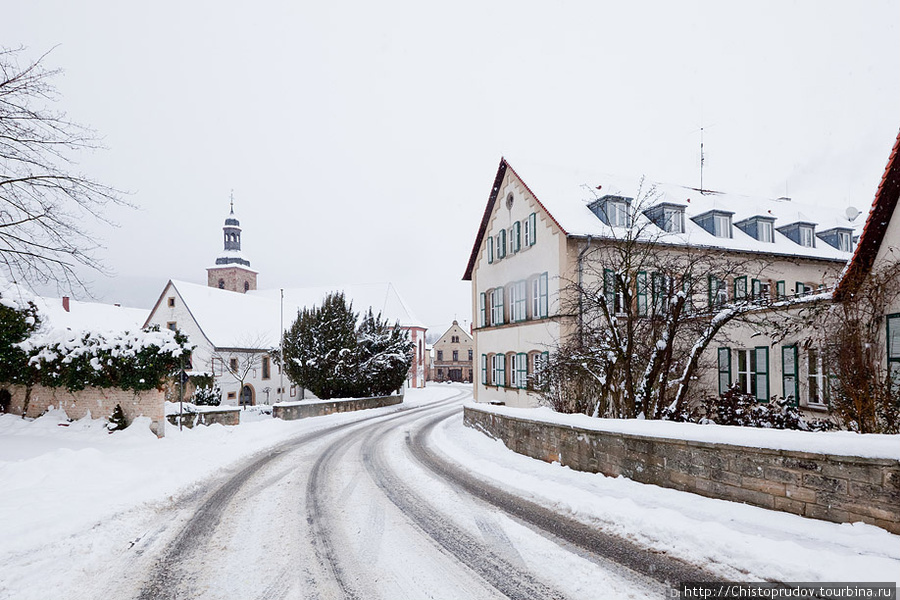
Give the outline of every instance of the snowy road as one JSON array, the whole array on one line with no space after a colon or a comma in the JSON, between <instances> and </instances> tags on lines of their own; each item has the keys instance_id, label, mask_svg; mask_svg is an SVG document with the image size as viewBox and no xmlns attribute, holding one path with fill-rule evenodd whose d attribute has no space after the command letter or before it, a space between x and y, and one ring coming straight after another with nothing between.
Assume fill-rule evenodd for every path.
<instances>
[{"instance_id":1,"label":"snowy road","mask_svg":"<svg viewBox=\"0 0 900 600\"><path fill-rule=\"evenodd\" d=\"M663 597L663 579L709 579L681 564L635 548L531 504L519 501L472 478L429 446L427 433L439 422L459 414L461 401L470 396L464 389L450 399L385 416L339 425L297 437L252 462L200 501L192 516L160 525L180 531L162 548L146 547L128 568L146 572L136 598L219 598L264 599L303 598L508 598ZM593 593L585 594L588 581Z\"/></svg>"},{"instance_id":2,"label":"snowy road","mask_svg":"<svg viewBox=\"0 0 900 600\"><path fill-rule=\"evenodd\" d=\"M402 405L290 422L244 414L241 426L173 430L161 441L140 426L109 436L101 420L70 422L53 413L32 422L5 415L0 425L0 600L199 598L211 599L402 598L662 598L666 581L725 579L751 581L893 581L900 570L900 537L865 524L835 524L568 469L521 456L462 424L461 405L471 394L470 387L441 385L410 391Z\"/></svg>"}]
</instances>

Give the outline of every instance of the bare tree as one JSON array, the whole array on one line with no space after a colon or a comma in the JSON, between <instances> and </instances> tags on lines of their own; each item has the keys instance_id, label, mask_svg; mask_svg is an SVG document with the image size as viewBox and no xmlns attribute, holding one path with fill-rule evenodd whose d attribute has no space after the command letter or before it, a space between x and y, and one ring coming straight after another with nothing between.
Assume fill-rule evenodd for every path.
<instances>
[{"instance_id":1,"label":"bare tree","mask_svg":"<svg viewBox=\"0 0 900 600\"><path fill-rule=\"evenodd\" d=\"M692 381L696 378L706 348L728 323L774 306L768 286L748 289L748 279L743 278L743 289L734 283L736 275L755 277L767 266L757 257L745 258L715 250L692 247L641 214L658 200L655 188L644 189L643 183L631 205L628 225L623 228L610 227L610 237L586 239L579 253L576 279L567 283L562 295L564 312L576 319L574 333L554 348L543 374L543 399L558 410L621 418L677 416L684 409Z\"/></svg>"},{"instance_id":2,"label":"bare tree","mask_svg":"<svg viewBox=\"0 0 900 600\"><path fill-rule=\"evenodd\" d=\"M865 278L854 287L855 293L849 294L823 314L815 315L814 327L824 339L823 347L831 373L828 382L831 408L847 428L862 433L900 433L900 373L891 372L890 365L885 365L885 348L891 341L882 337L885 330L885 315L900 297L900 265L895 261L873 266L871 273L860 275Z\"/></svg>"},{"instance_id":3,"label":"bare tree","mask_svg":"<svg viewBox=\"0 0 900 600\"><path fill-rule=\"evenodd\" d=\"M78 152L99 147L94 132L69 120L64 113L53 110L51 105L59 98L53 80L61 71L44 67L47 53L34 61L25 61L23 48L0 48L0 263L12 279L30 284L54 282L62 289L85 288L76 270L80 266L103 272L103 266L94 254L101 247L82 222L87 217L112 225L103 213L108 204L127 205L117 190L79 173L74 159Z\"/></svg>"},{"instance_id":4,"label":"bare tree","mask_svg":"<svg viewBox=\"0 0 900 600\"><path fill-rule=\"evenodd\" d=\"M228 374L238 384L239 404L243 404L243 391L246 381L254 370L261 367L263 357L267 354L271 356L274 352L267 340L262 336L242 340L239 348L225 348L217 349L212 355L211 359L220 363L223 367L224 373Z\"/></svg>"}]
</instances>

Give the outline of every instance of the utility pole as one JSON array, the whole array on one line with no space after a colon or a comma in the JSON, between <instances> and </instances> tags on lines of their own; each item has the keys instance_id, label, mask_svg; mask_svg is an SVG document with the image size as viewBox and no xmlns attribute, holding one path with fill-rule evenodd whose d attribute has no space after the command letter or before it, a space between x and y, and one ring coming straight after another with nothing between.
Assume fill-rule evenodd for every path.
<instances>
[{"instance_id":1,"label":"utility pole","mask_svg":"<svg viewBox=\"0 0 900 600\"><path fill-rule=\"evenodd\" d=\"M279 330L280 337L279 341L280 353L280 357L279 374L280 378L279 397L279 401L283 403L284 386L283 382L284 360L284 350L283 346L284 338L284 289L280 288L280 332Z\"/></svg>"}]
</instances>

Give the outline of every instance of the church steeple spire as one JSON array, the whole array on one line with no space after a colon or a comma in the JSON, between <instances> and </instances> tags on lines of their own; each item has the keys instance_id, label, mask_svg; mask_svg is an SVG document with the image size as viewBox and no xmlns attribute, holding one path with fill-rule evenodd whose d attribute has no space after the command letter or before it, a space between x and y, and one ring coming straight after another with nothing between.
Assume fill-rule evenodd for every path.
<instances>
[{"instance_id":1,"label":"church steeple spire","mask_svg":"<svg viewBox=\"0 0 900 600\"><path fill-rule=\"evenodd\" d=\"M224 248L215 261L216 266L207 269L209 286L234 291L247 291L256 289L256 272L249 269L250 261L243 255L241 245L241 230L240 222L234 214L234 197L232 189L230 196L229 213L224 222L223 233Z\"/></svg>"}]
</instances>

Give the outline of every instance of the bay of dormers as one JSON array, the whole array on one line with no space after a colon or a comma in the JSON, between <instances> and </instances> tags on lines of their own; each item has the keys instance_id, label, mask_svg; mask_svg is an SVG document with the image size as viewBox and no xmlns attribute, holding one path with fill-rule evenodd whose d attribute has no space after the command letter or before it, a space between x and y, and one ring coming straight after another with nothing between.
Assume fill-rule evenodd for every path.
<instances>
[{"instance_id":1,"label":"bay of dormers","mask_svg":"<svg viewBox=\"0 0 900 600\"><path fill-rule=\"evenodd\" d=\"M853 229L844 227L836 227L817 233L816 236L835 248L841 251L848 252L852 251L853 237Z\"/></svg>"},{"instance_id":2,"label":"bay of dormers","mask_svg":"<svg viewBox=\"0 0 900 600\"><path fill-rule=\"evenodd\" d=\"M777 228L778 231L796 243L801 246L815 248L815 223L802 221L798 221Z\"/></svg>"},{"instance_id":3,"label":"bay of dormers","mask_svg":"<svg viewBox=\"0 0 900 600\"><path fill-rule=\"evenodd\" d=\"M766 243L774 243L774 226L775 218L769 216L757 215L734 223L734 225L758 241Z\"/></svg>"},{"instance_id":4,"label":"bay of dormers","mask_svg":"<svg viewBox=\"0 0 900 600\"><path fill-rule=\"evenodd\" d=\"M685 233L684 213L685 207L684 205L668 202L663 202L650 207L643 212L654 224L664 231L671 233Z\"/></svg>"},{"instance_id":5,"label":"bay of dormers","mask_svg":"<svg viewBox=\"0 0 900 600\"><path fill-rule=\"evenodd\" d=\"M692 220L709 233L715 237L726 238L732 238L732 217L734 213L717 209L713 209L691 218Z\"/></svg>"},{"instance_id":6,"label":"bay of dormers","mask_svg":"<svg viewBox=\"0 0 900 600\"><path fill-rule=\"evenodd\" d=\"M628 227L630 220L631 204L633 198L615 195L606 195L588 204L588 208L606 225L616 227Z\"/></svg>"}]
</instances>

